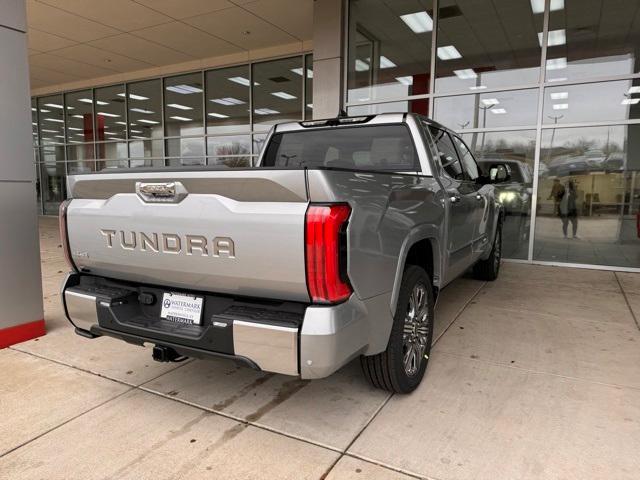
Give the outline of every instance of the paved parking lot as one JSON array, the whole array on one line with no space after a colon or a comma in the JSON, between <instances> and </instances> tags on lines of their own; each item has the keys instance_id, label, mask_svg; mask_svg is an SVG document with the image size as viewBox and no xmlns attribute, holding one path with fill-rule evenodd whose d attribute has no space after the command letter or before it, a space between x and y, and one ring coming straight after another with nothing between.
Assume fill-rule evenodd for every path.
<instances>
[{"instance_id":1,"label":"paved parking lot","mask_svg":"<svg viewBox=\"0 0 640 480\"><path fill-rule=\"evenodd\" d=\"M356 361L328 379L309 382L290 377L256 372L228 361L189 361L178 364L153 363L150 350L106 338L91 341L75 336L62 314L58 289L66 267L59 247L55 219L43 218L40 226L47 336L0 351L0 479L144 479L195 478L388 479L392 478L475 479L639 478L640 455L640 275L505 263L500 279L490 285L464 277L443 291L438 305L435 345L426 377L417 391L407 396L394 396L371 388L363 379Z\"/></svg>"}]
</instances>

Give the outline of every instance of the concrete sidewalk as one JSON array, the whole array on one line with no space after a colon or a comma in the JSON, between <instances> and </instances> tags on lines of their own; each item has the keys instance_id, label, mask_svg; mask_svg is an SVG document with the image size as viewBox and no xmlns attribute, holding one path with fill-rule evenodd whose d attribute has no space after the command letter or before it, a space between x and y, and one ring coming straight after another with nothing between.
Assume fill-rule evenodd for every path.
<instances>
[{"instance_id":1,"label":"concrete sidewalk","mask_svg":"<svg viewBox=\"0 0 640 480\"><path fill-rule=\"evenodd\" d=\"M55 218L41 219L41 243L47 336L0 351L0 479L166 479L195 478L388 479L392 478L467 479L527 479L588 478L637 479L640 468L640 334L636 321L640 317L640 275L505 263L499 281L487 284L463 277L443 291L438 305L435 343L427 375L416 393L396 397L368 386L355 361L328 379L308 382L291 377L257 372L223 360L160 364L152 362L150 350L107 338L90 341L75 335L63 315L58 289L66 268L59 245Z\"/></svg>"}]
</instances>

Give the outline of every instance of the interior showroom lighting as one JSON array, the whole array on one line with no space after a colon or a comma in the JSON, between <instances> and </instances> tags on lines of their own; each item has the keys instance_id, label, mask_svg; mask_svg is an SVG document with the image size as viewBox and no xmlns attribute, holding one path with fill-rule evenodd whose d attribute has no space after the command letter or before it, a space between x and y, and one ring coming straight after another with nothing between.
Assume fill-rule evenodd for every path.
<instances>
[{"instance_id":1,"label":"interior showroom lighting","mask_svg":"<svg viewBox=\"0 0 640 480\"><path fill-rule=\"evenodd\" d=\"M481 100L484 105L487 106L497 105L500 103L498 99L494 98L490 98L488 99L483 99Z\"/></svg>"},{"instance_id":2,"label":"interior showroom lighting","mask_svg":"<svg viewBox=\"0 0 640 480\"><path fill-rule=\"evenodd\" d=\"M87 98L81 98L77 101L80 102L89 104L93 103L91 99ZM109 102L102 101L98 100L97 100L94 102L98 105L104 106L109 104Z\"/></svg>"},{"instance_id":3,"label":"interior showroom lighting","mask_svg":"<svg viewBox=\"0 0 640 480\"><path fill-rule=\"evenodd\" d=\"M65 108L61 105L52 103L48 103L44 105L53 108L62 109Z\"/></svg>"},{"instance_id":4,"label":"interior showroom lighting","mask_svg":"<svg viewBox=\"0 0 640 480\"><path fill-rule=\"evenodd\" d=\"M567 103L564 103L560 104L553 104L553 109L556 110L564 110L568 109L569 105Z\"/></svg>"},{"instance_id":5,"label":"interior showroom lighting","mask_svg":"<svg viewBox=\"0 0 640 480\"><path fill-rule=\"evenodd\" d=\"M283 99L288 100L296 99L297 97L286 92L280 91L276 92L271 92L271 94L275 96Z\"/></svg>"},{"instance_id":6,"label":"interior showroom lighting","mask_svg":"<svg viewBox=\"0 0 640 480\"><path fill-rule=\"evenodd\" d=\"M189 94L200 93L203 91L201 88L195 87L191 85L181 84L182 85L168 86L167 85L166 90L181 94Z\"/></svg>"},{"instance_id":7,"label":"interior showroom lighting","mask_svg":"<svg viewBox=\"0 0 640 480\"><path fill-rule=\"evenodd\" d=\"M211 101L218 104L226 106L236 105L240 105L245 103L244 101L231 97L224 97L226 98L214 99L209 100Z\"/></svg>"},{"instance_id":8,"label":"interior showroom lighting","mask_svg":"<svg viewBox=\"0 0 640 480\"><path fill-rule=\"evenodd\" d=\"M560 29L556 30L548 31L548 38L547 42L549 47L563 45L566 43L566 33L565 29ZM540 46L542 46L543 38L543 32L538 32L538 38Z\"/></svg>"},{"instance_id":9,"label":"interior showroom lighting","mask_svg":"<svg viewBox=\"0 0 640 480\"><path fill-rule=\"evenodd\" d=\"M640 86L633 86L629 88L627 93L630 94L636 94L640 93Z\"/></svg>"},{"instance_id":10,"label":"interior showroom lighting","mask_svg":"<svg viewBox=\"0 0 640 480\"><path fill-rule=\"evenodd\" d=\"M64 123L64 121L60 119L48 118L44 118L45 121L48 121L58 123Z\"/></svg>"},{"instance_id":11,"label":"interior showroom lighting","mask_svg":"<svg viewBox=\"0 0 640 480\"><path fill-rule=\"evenodd\" d=\"M129 95L128 95L130 99L139 100L148 100L149 98L147 97L135 94L129 93ZM118 93L117 95L121 97L125 97L125 94L123 93Z\"/></svg>"},{"instance_id":12,"label":"interior showroom lighting","mask_svg":"<svg viewBox=\"0 0 640 480\"><path fill-rule=\"evenodd\" d=\"M226 119L224 118L229 118L229 116L223 114L212 112L207 114L212 117Z\"/></svg>"},{"instance_id":13,"label":"interior showroom lighting","mask_svg":"<svg viewBox=\"0 0 640 480\"><path fill-rule=\"evenodd\" d=\"M433 21L431 17L424 11L417 12L403 15L400 16L401 19L413 32L418 34L428 32L433 30Z\"/></svg>"},{"instance_id":14,"label":"interior showroom lighting","mask_svg":"<svg viewBox=\"0 0 640 480\"><path fill-rule=\"evenodd\" d=\"M192 119L190 118L179 116L172 116L169 118L174 119L180 121L192 121Z\"/></svg>"},{"instance_id":15,"label":"interior showroom lighting","mask_svg":"<svg viewBox=\"0 0 640 480\"><path fill-rule=\"evenodd\" d=\"M567 61L566 57L562 57L558 58L548 59L546 62L546 69L549 70L554 70L563 69L567 67ZM561 81L557 79L556 79L556 81Z\"/></svg>"},{"instance_id":16,"label":"interior showroom lighting","mask_svg":"<svg viewBox=\"0 0 640 480\"><path fill-rule=\"evenodd\" d=\"M120 115L106 112L97 112L97 115L109 117L111 117L115 118L120 117Z\"/></svg>"},{"instance_id":17,"label":"interior showroom lighting","mask_svg":"<svg viewBox=\"0 0 640 480\"><path fill-rule=\"evenodd\" d=\"M531 7L534 14L539 14L544 12L545 0L531 0ZM559 10L564 9L564 0L550 0L550 11L555 11Z\"/></svg>"},{"instance_id":18,"label":"interior showroom lighting","mask_svg":"<svg viewBox=\"0 0 640 480\"><path fill-rule=\"evenodd\" d=\"M297 74L301 76L303 75L303 70L300 66L299 68L295 68L290 70L292 72ZM307 69L307 77L309 78L313 78L313 72L311 69Z\"/></svg>"},{"instance_id":19,"label":"interior showroom lighting","mask_svg":"<svg viewBox=\"0 0 640 480\"><path fill-rule=\"evenodd\" d=\"M634 105L639 103L640 102L640 98L626 98L622 100L621 104L624 105Z\"/></svg>"},{"instance_id":20,"label":"interior showroom lighting","mask_svg":"<svg viewBox=\"0 0 640 480\"><path fill-rule=\"evenodd\" d=\"M384 56L380 56L379 63L381 69L392 68L398 66L392 61Z\"/></svg>"},{"instance_id":21,"label":"interior showroom lighting","mask_svg":"<svg viewBox=\"0 0 640 480\"><path fill-rule=\"evenodd\" d=\"M476 72L472 69L463 69L461 70L454 70L454 74L459 78L463 80L477 78L477 76Z\"/></svg>"},{"instance_id":22,"label":"interior showroom lighting","mask_svg":"<svg viewBox=\"0 0 640 480\"><path fill-rule=\"evenodd\" d=\"M395 79L400 83L408 86L413 84L413 77L411 76L404 76L400 77L396 77Z\"/></svg>"},{"instance_id":23,"label":"interior showroom lighting","mask_svg":"<svg viewBox=\"0 0 640 480\"><path fill-rule=\"evenodd\" d=\"M550 93L550 98L553 100L558 100L567 99L569 94L567 93L569 92L552 92L554 93Z\"/></svg>"},{"instance_id":24,"label":"interior showroom lighting","mask_svg":"<svg viewBox=\"0 0 640 480\"><path fill-rule=\"evenodd\" d=\"M462 56L455 46L451 45L446 46L437 48L437 55L442 61L457 59L462 58Z\"/></svg>"},{"instance_id":25,"label":"interior showroom lighting","mask_svg":"<svg viewBox=\"0 0 640 480\"><path fill-rule=\"evenodd\" d=\"M278 114L281 112L272 109L266 108L261 108L259 109L255 109L254 112L259 115L265 115Z\"/></svg>"},{"instance_id":26,"label":"interior showroom lighting","mask_svg":"<svg viewBox=\"0 0 640 480\"><path fill-rule=\"evenodd\" d=\"M506 109L502 108L494 108L490 110L490 111L495 114L507 114Z\"/></svg>"},{"instance_id":27,"label":"interior showroom lighting","mask_svg":"<svg viewBox=\"0 0 640 480\"><path fill-rule=\"evenodd\" d=\"M151 114L155 113L154 111L138 108L131 108L130 111L140 113L147 114Z\"/></svg>"},{"instance_id":28,"label":"interior showroom lighting","mask_svg":"<svg viewBox=\"0 0 640 480\"><path fill-rule=\"evenodd\" d=\"M360 72L369 70L369 64L366 62L360 59L356 59L355 64L355 69Z\"/></svg>"},{"instance_id":29,"label":"interior showroom lighting","mask_svg":"<svg viewBox=\"0 0 640 480\"><path fill-rule=\"evenodd\" d=\"M169 107L182 110L193 110L193 108L191 107L179 104L172 103L167 105ZM131 109L132 111L135 109Z\"/></svg>"},{"instance_id":30,"label":"interior showroom lighting","mask_svg":"<svg viewBox=\"0 0 640 480\"><path fill-rule=\"evenodd\" d=\"M246 78L245 77L237 76L238 77L234 77L228 78L228 80L233 82L244 86L248 86L250 85L250 81ZM254 86L256 86L261 85L257 82L254 82Z\"/></svg>"},{"instance_id":31,"label":"interior showroom lighting","mask_svg":"<svg viewBox=\"0 0 640 480\"><path fill-rule=\"evenodd\" d=\"M155 125L155 124L159 124L159 122L151 120L145 119L139 119L138 122L143 123Z\"/></svg>"}]
</instances>

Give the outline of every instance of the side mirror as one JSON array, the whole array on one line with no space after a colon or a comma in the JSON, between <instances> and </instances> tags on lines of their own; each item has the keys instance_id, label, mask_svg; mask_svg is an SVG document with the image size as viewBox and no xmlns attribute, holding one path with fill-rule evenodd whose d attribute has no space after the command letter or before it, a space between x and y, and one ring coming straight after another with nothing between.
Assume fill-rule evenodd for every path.
<instances>
[{"instance_id":1,"label":"side mirror","mask_svg":"<svg viewBox=\"0 0 640 480\"><path fill-rule=\"evenodd\" d=\"M511 178L511 171L508 165L503 163L497 163L491 165L489 171L489 182L493 184L499 183L503 183L508 182Z\"/></svg>"}]
</instances>

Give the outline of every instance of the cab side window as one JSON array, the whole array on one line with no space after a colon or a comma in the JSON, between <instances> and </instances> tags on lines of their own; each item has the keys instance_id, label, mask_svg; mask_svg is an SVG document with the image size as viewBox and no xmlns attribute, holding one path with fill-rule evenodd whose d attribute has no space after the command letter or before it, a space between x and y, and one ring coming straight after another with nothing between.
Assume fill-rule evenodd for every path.
<instances>
[{"instance_id":1,"label":"cab side window","mask_svg":"<svg viewBox=\"0 0 640 480\"><path fill-rule=\"evenodd\" d=\"M469 180L474 181L479 177L479 171L478 166L473 156L469 150L464 142L458 137L454 136L453 139L466 173Z\"/></svg>"},{"instance_id":2,"label":"cab side window","mask_svg":"<svg viewBox=\"0 0 640 480\"><path fill-rule=\"evenodd\" d=\"M441 164L445 173L450 177L457 180L463 180L464 176L458 155L450 137L448 133L431 125L425 125L429 130L434 140L438 153L438 160Z\"/></svg>"}]
</instances>

